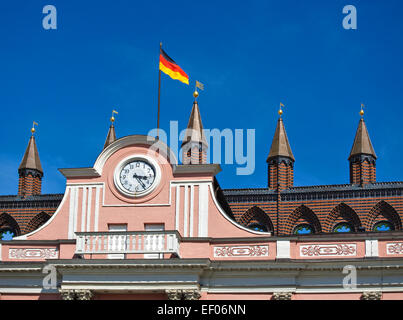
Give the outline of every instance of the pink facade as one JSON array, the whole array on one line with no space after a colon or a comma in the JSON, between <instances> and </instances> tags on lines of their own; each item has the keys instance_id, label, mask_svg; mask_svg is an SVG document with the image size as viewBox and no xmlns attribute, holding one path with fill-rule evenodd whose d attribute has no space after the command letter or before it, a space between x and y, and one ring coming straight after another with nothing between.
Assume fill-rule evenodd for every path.
<instances>
[{"instance_id":1,"label":"pink facade","mask_svg":"<svg viewBox=\"0 0 403 320\"><path fill-rule=\"evenodd\" d=\"M92 168L60 169L66 180L66 191L59 207L51 219L37 230L1 244L1 257L4 281L19 284L1 292L1 299L179 299L295 299L360 299L364 298L403 299L403 287L390 284L403 283L403 277L400 271L403 265L403 236L398 233L379 234L321 235L306 238L302 236L274 237L268 232L253 231L238 224L225 212L216 196L214 177L220 170L219 165L179 165L167 147L161 143L159 153L153 150L154 138L143 136L128 136L115 141L102 151ZM119 170L131 159L138 159L153 166L155 177L149 192L140 196L124 194L118 185L125 172ZM37 288L47 273L42 271L45 266L53 266L59 275L56 286L46 290ZM357 287L343 288L343 267L353 265L357 272ZM25 268L32 279L27 284L19 275ZM145 184L146 178L134 175L141 185ZM379 286L379 278L382 273L384 282Z\"/></svg>"}]
</instances>

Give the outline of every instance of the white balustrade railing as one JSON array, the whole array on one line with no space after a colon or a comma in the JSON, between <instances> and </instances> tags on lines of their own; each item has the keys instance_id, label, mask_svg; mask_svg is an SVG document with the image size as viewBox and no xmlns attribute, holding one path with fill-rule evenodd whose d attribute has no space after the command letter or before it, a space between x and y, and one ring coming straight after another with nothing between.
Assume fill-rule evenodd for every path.
<instances>
[{"instance_id":1,"label":"white balustrade railing","mask_svg":"<svg viewBox=\"0 0 403 320\"><path fill-rule=\"evenodd\" d=\"M121 254L130 253L174 253L179 254L179 235L177 231L115 231L109 232L76 232L76 254L113 254L117 253Z\"/></svg>"}]
</instances>

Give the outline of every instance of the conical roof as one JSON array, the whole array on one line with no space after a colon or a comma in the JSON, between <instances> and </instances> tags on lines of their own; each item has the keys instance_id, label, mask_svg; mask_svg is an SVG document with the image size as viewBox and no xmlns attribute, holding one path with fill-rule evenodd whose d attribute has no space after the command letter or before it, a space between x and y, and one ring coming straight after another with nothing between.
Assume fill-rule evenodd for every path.
<instances>
[{"instance_id":1,"label":"conical roof","mask_svg":"<svg viewBox=\"0 0 403 320\"><path fill-rule=\"evenodd\" d=\"M104 149L109 145L115 141L116 140L116 136L115 129L113 123L112 123L109 128L109 129L106 140L104 145Z\"/></svg>"},{"instance_id":2,"label":"conical roof","mask_svg":"<svg viewBox=\"0 0 403 320\"><path fill-rule=\"evenodd\" d=\"M362 117L359 122L358 128L355 137L353 145L348 159L355 155L365 154L373 156L375 159L377 158L373 147L371 142L365 122Z\"/></svg>"},{"instance_id":3,"label":"conical roof","mask_svg":"<svg viewBox=\"0 0 403 320\"><path fill-rule=\"evenodd\" d=\"M23 158L19 167L19 170L26 169L32 169L37 170L43 173L43 171L40 160L39 155L36 144L34 135L32 135L30 139Z\"/></svg>"},{"instance_id":4,"label":"conical roof","mask_svg":"<svg viewBox=\"0 0 403 320\"><path fill-rule=\"evenodd\" d=\"M278 156L279 156L287 157L295 161L287 136L282 118L280 117L278 120L277 125L272 143L269 154L267 160L267 161L271 158Z\"/></svg>"},{"instance_id":5,"label":"conical roof","mask_svg":"<svg viewBox=\"0 0 403 320\"><path fill-rule=\"evenodd\" d=\"M187 143L190 142L198 142L202 143L207 146L207 142L203 131L203 127L201 119L200 111L198 106L198 102L194 101L191 113L185 134L184 141L183 139L182 146Z\"/></svg>"}]
</instances>

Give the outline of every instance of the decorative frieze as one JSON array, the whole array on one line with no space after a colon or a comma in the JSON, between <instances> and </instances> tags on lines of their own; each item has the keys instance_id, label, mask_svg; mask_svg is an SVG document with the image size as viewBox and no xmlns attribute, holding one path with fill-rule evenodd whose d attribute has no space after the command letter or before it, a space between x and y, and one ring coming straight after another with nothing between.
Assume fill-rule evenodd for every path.
<instances>
[{"instance_id":1,"label":"decorative frieze","mask_svg":"<svg viewBox=\"0 0 403 320\"><path fill-rule=\"evenodd\" d=\"M169 300L181 300L182 296L182 290L174 289L170 290L167 290L165 291L167 295Z\"/></svg>"},{"instance_id":2,"label":"decorative frieze","mask_svg":"<svg viewBox=\"0 0 403 320\"><path fill-rule=\"evenodd\" d=\"M55 248L10 248L9 251L9 259L17 259L21 260L28 259L30 260L35 259L57 259L58 257L58 250Z\"/></svg>"},{"instance_id":3,"label":"decorative frieze","mask_svg":"<svg viewBox=\"0 0 403 320\"><path fill-rule=\"evenodd\" d=\"M272 298L272 300L291 300L292 292L274 292Z\"/></svg>"},{"instance_id":4,"label":"decorative frieze","mask_svg":"<svg viewBox=\"0 0 403 320\"><path fill-rule=\"evenodd\" d=\"M74 290L70 290L60 289L59 292L61 296L62 300L75 300L75 295Z\"/></svg>"},{"instance_id":5,"label":"decorative frieze","mask_svg":"<svg viewBox=\"0 0 403 320\"><path fill-rule=\"evenodd\" d=\"M195 289L171 289L165 291L167 295L169 300L199 300L201 296L201 294L199 290Z\"/></svg>"},{"instance_id":6,"label":"decorative frieze","mask_svg":"<svg viewBox=\"0 0 403 320\"><path fill-rule=\"evenodd\" d=\"M184 300L199 300L201 296L201 294L199 290L193 289L189 289L187 290L183 290L183 294Z\"/></svg>"},{"instance_id":7,"label":"decorative frieze","mask_svg":"<svg viewBox=\"0 0 403 320\"><path fill-rule=\"evenodd\" d=\"M381 300L382 294L382 292L380 291L370 291L368 292L364 292L362 295L361 299L364 300Z\"/></svg>"},{"instance_id":8,"label":"decorative frieze","mask_svg":"<svg viewBox=\"0 0 403 320\"><path fill-rule=\"evenodd\" d=\"M387 243L386 246L386 251L387 255L394 255L403 254L403 242L395 242L391 243Z\"/></svg>"},{"instance_id":9,"label":"decorative frieze","mask_svg":"<svg viewBox=\"0 0 403 320\"><path fill-rule=\"evenodd\" d=\"M91 300L93 296L93 292L91 290L83 289L75 289L77 290L69 289L60 289L59 292L63 300Z\"/></svg>"},{"instance_id":10,"label":"decorative frieze","mask_svg":"<svg viewBox=\"0 0 403 320\"><path fill-rule=\"evenodd\" d=\"M343 256L357 256L357 244L321 244L319 245L300 245L300 256L303 257L328 256L326 257Z\"/></svg>"},{"instance_id":11,"label":"decorative frieze","mask_svg":"<svg viewBox=\"0 0 403 320\"><path fill-rule=\"evenodd\" d=\"M91 300L93 296L93 292L91 290L87 290L83 289L84 290L75 290L76 300Z\"/></svg>"},{"instance_id":12,"label":"decorative frieze","mask_svg":"<svg viewBox=\"0 0 403 320\"><path fill-rule=\"evenodd\" d=\"M249 246L220 246L214 247L214 257L267 257L269 254L269 247L266 245L253 245Z\"/></svg>"}]
</instances>

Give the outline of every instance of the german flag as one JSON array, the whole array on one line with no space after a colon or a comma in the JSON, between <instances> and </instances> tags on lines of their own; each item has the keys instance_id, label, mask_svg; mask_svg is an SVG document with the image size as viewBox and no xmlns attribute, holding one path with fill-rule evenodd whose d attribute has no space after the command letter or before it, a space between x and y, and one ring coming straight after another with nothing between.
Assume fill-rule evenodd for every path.
<instances>
[{"instance_id":1,"label":"german flag","mask_svg":"<svg viewBox=\"0 0 403 320\"><path fill-rule=\"evenodd\" d=\"M159 69L163 72L168 75L173 79L178 80L184 83L189 84L189 76L177 65L175 61L168 56L162 48L160 48L160 54Z\"/></svg>"}]
</instances>

